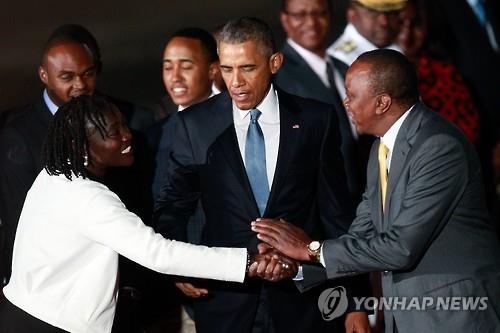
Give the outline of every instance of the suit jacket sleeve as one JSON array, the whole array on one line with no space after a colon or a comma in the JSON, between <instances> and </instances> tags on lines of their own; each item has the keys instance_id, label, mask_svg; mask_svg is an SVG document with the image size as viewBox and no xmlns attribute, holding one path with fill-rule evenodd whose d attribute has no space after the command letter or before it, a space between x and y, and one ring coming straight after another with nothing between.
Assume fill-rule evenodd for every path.
<instances>
[{"instance_id":1,"label":"suit jacket sleeve","mask_svg":"<svg viewBox=\"0 0 500 333\"><path fill-rule=\"evenodd\" d=\"M165 237L183 241L187 241L186 226L190 216L194 213L200 195L199 184L199 179L191 145L191 143L185 123L181 116L171 118L173 123L171 127L175 129L175 140L172 142L166 166L167 171L165 177L159 196L155 203L153 221L156 231L160 233Z\"/></svg>"},{"instance_id":2,"label":"suit jacket sleeve","mask_svg":"<svg viewBox=\"0 0 500 333\"><path fill-rule=\"evenodd\" d=\"M360 217L353 222L353 231L336 240L326 241L323 246L323 254L326 264L328 279L358 274L365 272L389 270L393 271L407 269L411 267L421 256L425 250L446 224L447 217L456 205L464 190L467 181L468 167L463 147L459 141L451 136L443 134L429 137L422 144L415 153L410 166L411 170L409 179L400 179L399 181L407 182L402 201L403 207L396 216L391 217L391 226L386 232L367 238L357 230L367 230L369 205L361 206Z\"/></svg>"}]
</instances>

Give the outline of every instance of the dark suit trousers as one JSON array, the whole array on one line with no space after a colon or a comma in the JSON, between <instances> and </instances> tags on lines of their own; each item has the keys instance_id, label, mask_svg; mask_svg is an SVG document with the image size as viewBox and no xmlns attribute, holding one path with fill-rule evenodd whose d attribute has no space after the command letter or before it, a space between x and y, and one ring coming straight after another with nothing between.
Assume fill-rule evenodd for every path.
<instances>
[{"instance_id":1,"label":"dark suit trousers","mask_svg":"<svg viewBox=\"0 0 500 333\"><path fill-rule=\"evenodd\" d=\"M5 298L0 301L0 332L5 333L61 333L65 331L46 323L32 316L14 305Z\"/></svg>"}]
</instances>

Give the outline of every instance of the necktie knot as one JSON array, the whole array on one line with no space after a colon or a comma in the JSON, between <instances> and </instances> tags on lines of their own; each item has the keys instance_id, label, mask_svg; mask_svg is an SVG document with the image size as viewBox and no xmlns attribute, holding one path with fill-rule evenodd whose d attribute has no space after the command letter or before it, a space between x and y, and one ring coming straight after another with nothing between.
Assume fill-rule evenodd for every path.
<instances>
[{"instance_id":1,"label":"necktie knot","mask_svg":"<svg viewBox=\"0 0 500 333\"><path fill-rule=\"evenodd\" d=\"M250 121L255 124L255 123L261 115L261 112L257 109L251 109L250 114Z\"/></svg>"},{"instance_id":2,"label":"necktie knot","mask_svg":"<svg viewBox=\"0 0 500 333\"><path fill-rule=\"evenodd\" d=\"M384 143L380 142L379 147L378 156L379 154L379 160L383 159L384 161L385 159L386 161L389 150L389 149Z\"/></svg>"}]
</instances>

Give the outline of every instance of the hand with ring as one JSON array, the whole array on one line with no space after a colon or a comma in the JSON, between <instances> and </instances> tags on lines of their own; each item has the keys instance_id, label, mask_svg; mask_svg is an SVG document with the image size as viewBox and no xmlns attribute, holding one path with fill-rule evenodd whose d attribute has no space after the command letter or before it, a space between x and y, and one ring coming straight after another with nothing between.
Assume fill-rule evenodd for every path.
<instances>
[{"instance_id":1,"label":"hand with ring","mask_svg":"<svg viewBox=\"0 0 500 333\"><path fill-rule=\"evenodd\" d=\"M291 278L295 277L298 271L298 263L282 254L266 244L259 244L259 254L255 256L255 258L250 266L249 272L248 276L257 276L270 281L278 281L287 278Z\"/></svg>"}]
</instances>

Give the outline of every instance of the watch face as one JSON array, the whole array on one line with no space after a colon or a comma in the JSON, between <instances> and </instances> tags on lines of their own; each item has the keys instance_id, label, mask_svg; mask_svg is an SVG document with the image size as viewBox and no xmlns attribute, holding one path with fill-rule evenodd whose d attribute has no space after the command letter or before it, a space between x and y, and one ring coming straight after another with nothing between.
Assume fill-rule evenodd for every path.
<instances>
[{"instance_id":1,"label":"watch face","mask_svg":"<svg viewBox=\"0 0 500 333\"><path fill-rule=\"evenodd\" d=\"M310 246L308 246L310 250L315 252L318 251L321 245L319 241L313 241L308 245Z\"/></svg>"}]
</instances>

